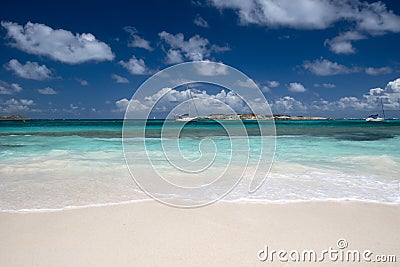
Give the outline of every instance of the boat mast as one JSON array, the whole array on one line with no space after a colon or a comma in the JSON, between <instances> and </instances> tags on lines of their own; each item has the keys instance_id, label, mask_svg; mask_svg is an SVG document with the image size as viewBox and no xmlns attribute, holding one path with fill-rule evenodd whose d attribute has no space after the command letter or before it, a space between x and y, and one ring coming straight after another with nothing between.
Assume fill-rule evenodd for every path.
<instances>
[{"instance_id":1,"label":"boat mast","mask_svg":"<svg viewBox=\"0 0 400 267\"><path fill-rule=\"evenodd\" d=\"M385 118L384 108L382 100L382 97L381 99L381 104L382 110L383 118Z\"/></svg>"},{"instance_id":2,"label":"boat mast","mask_svg":"<svg viewBox=\"0 0 400 267\"><path fill-rule=\"evenodd\" d=\"M188 85L187 84L187 89L193 104L196 112L196 117L200 116L199 115L198 110L193 97L189 89ZM190 117L190 114L189 115Z\"/></svg>"},{"instance_id":3,"label":"boat mast","mask_svg":"<svg viewBox=\"0 0 400 267\"><path fill-rule=\"evenodd\" d=\"M190 118L190 105L189 100L187 104L188 104L188 115ZM190 97L190 91L187 83L187 95L188 93Z\"/></svg>"}]
</instances>

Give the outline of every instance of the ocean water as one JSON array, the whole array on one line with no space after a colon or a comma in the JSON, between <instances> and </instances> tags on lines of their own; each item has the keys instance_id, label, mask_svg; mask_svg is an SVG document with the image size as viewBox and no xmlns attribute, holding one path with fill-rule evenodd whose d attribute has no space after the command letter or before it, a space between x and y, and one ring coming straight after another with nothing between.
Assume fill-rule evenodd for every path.
<instances>
[{"instance_id":1,"label":"ocean water","mask_svg":"<svg viewBox=\"0 0 400 267\"><path fill-rule=\"evenodd\" d=\"M0 121L0 211L45 210L146 200L150 198L140 190L131 177L125 162L122 141L123 120L30 120L25 122L19 121ZM330 120L326 121L276 121L276 150L273 165L266 181L255 193L249 194L249 177L245 175L236 187L222 201L276 201L341 200L346 199L400 204L400 120L390 120L380 123L367 123L362 120ZM141 128L133 123L129 125L131 145L130 156L135 160L135 169L131 171L146 175L148 168L145 160L148 155L160 172L166 173L174 180L185 183L186 173L172 169L162 150L177 144L184 160L190 163L208 155L198 148L205 142L212 142L211 148L204 151L211 151L214 156L211 160L215 172L223 171L227 163L232 163L233 174L240 176L242 160L239 153L234 153L243 147L233 149L225 129L217 123L210 122L190 123L181 131L178 139L166 136L161 143L161 131L164 121L156 120L147 122L145 139L141 137ZM259 128L255 122L244 122L247 136L236 135L237 144L249 147L248 167L255 168L256 159L253 155L259 153ZM195 185L212 182L213 177L199 175ZM162 129L167 133L180 125L170 123ZM241 122L228 122L226 128L236 129ZM240 156L232 160L232 153ZM144 141L147 151L141 149ZM155 177L148 176L149 181Z\"/></svg>"}]
</instances>

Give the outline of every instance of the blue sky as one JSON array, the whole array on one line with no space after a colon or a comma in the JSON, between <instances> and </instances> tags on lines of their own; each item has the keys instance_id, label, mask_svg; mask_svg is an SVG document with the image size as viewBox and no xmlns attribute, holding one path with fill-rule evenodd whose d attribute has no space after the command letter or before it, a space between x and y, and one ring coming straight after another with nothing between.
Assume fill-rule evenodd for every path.
<instances>
[{"instance_id":1,"label":"blue sky","mask_svg":"<svg viewBox=\"0 0 400 267\"><path fill-rule=\"evenodd\" d=\"M381 2L348 0L344 1L315 0L281 1L265 0L233 1L221 0L199 1L113 1L108 3L67 1L50 2L46 1L5 1L0 11L1 28L0 33L0 114L20 114L33 118L123 118L125 104L141 84L155 72L177 63L195 60L210 60L224 63L238 69L254 80L263 91L274 113L298 115L313 115L333 117L364 117L377 111L379 100L383 101L388 117L400 117L400 4L396 1L385 1Z\"/></svg>"}]
</instances>

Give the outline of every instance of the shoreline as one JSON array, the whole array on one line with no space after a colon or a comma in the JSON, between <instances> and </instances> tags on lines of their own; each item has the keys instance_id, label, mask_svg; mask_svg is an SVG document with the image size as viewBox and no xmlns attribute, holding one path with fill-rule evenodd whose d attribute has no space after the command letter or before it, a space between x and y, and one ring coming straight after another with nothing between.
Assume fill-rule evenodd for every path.
<instances>
[{"instance_id":1,"label":"shoreline","mask_svg":"<svg viewBox=\"0 0 400 267\"><path fill-rule=\"evenodd\" d=\"M120 205L65 210L58 212L28 213L0 213L0 266L164 266L168 265L199 266L282 266L282 261L260 261L256 254L266 246L275 250L311 250L320 251L330 248L338 249L337 241L343 239L347 242L349 250L370 250L376 255L395 255L398 264L400 260L400 205L377 204L351 201L288 203L283 204L273 203L264 204L241 202L232 203L220 202L202 208L192 209L172 208L153 201ZM300 266L332 265L336 267L338 263L325 258L324 262L300 263ZM350 262L351 266L364 266L366 262L354 263ZM396 263L385 263L385 266L395 266ZM350 263L341 263L346 267Z\"/></svg>"},{"instance_id":2,"label":"shoreline","mask_svg":"<svg viewBox=\"0 0 400 267\"><path fill-rule=\"evenodd\" d=\"M0 210L0 214L25 214L48 213L61 212L65 211L86 209L108 207L130 205L145 203L152 203L161 205L169 208L184 209L189 209L187 210L205 208L209 206L216 205L220 203L233 204L245 204L268 205L286 205L295 204L318 203L324 204L334 203L345 203L366 204L370 204L388 206L399 206L400 208L400 203L390 202L382 202L374 200L346 199L334 199L336 198L329 199L291 200L263 200L255 199L219 200L210 204L198 207L177 207L163 203L151 198L147 198L143 199L140 199L117 202L88 204L79 206L69 206L58 208L40 208L9 210Z\"/></svg>"}]
</instances>

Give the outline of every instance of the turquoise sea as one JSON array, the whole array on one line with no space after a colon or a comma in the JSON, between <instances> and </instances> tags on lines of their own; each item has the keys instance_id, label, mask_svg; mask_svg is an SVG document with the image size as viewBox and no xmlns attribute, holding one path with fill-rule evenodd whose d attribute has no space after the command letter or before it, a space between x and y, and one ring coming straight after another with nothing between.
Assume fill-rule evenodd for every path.
<instances>
[{"instance_id":1,"label":"turquoise sea","mask_svg":"<svg viewBox=\"0 0 400 267\"><path fill-rule=\"evenodd\" d=\"M9 211L61 209L65 208L147 200L148 198L137 186L131 178L125 163L121 138L123 120L29 120L25 122L19 121L0 121L0 211ZM380 123L367 123L363 120L328 120L326 121L276 121L276 148L275 159L268 178L258 191L253 194L248 194L248 181L242 180L236 188L225 197L222 201L268 201L349 200L357 200L400 204L400 120L390 120ZM212 139L217 149L217 155L214 163L218 165L229 159L229 143L225 131L216 123L206 121L187 124L181 133L179 142L180 148L185 157L193 160L199 156L198 144L204 139ZM153 120L147 122L146 135L146 145L151 155L162 154L160 143L160 134L164 120ZM249 137L243 136L243 144L250 144L251 151L256 151L258 146L256 138L259 132L256 122L248 121L244 123ZM144 142L134 124L131 125L132 138L139 142ZM147 153L139 149L132 154L139 163ZM228 122L228 127L236 128L239 122ZM168 163L159 160L158 165L167 167Z\"/></svg>"}]
</instances>

